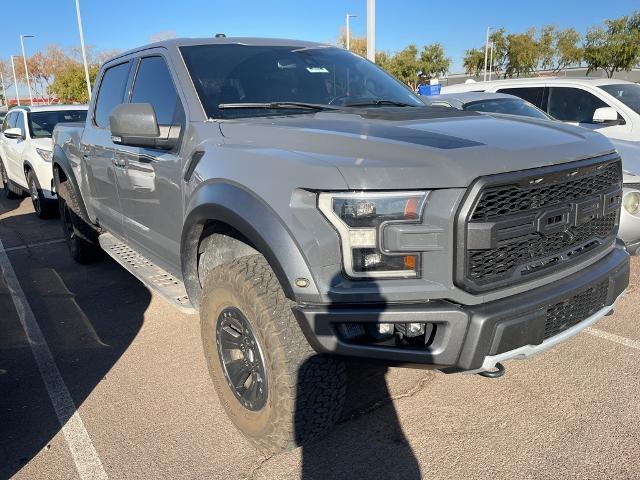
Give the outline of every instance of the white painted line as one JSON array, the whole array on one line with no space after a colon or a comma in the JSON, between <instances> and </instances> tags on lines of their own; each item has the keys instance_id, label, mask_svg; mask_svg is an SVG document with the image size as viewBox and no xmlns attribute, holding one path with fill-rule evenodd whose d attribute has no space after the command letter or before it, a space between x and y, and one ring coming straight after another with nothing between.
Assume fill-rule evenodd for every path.
<instances>
[{"instance_id":1,"label":"white painted line","mask_svg":"<svg viewBox=\"0 0 640 480\"><path fill-rule=\"evenodd\" d=\"M630 339L603 331L599 329L591 328L586 328L584 332L594 336L602 338L634 349L640 350L640 341Z\"/></svg>"},{"instance_id":2,"label":"white painted line","mask_svg":"<svg viewBox=\"0 0 640 480\"><path fill-rule=\"evenodd\" d=\"M11 251L26 249L34 247L49 245L54 244L61 243L65 242L65 239L56 239L52 240L23 245L5 248L0 247L0 251L8 252Z\"/></svg>"},{"instance_id":3,"label":"white painted line","mask_svg":"<svg viewBox=\"0 0 640 480\"><path fill-rule=\"evenodd\" d=\"M66 385L55 362L33 312L20 285L14 270L0 240L0 267L19 317L22 326L27 336L33 354L69 447L79 475L83 480L94 479L99 480L108 479L106 472L84 425Z\"/></svg>"}]
</instances>

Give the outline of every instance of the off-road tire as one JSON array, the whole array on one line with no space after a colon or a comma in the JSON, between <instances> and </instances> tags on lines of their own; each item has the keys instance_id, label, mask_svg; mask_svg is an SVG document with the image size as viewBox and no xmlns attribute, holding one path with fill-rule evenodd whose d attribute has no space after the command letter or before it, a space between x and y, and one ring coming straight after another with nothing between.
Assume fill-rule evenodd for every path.
<instances>
[{"instance_id":1,"label":"off-road tire","mask_svg":"<svg viewBox=\"0 0 640 480\"><path fill-rule=\"evenodd\" d=\"M333 426L340 416L346 393L346 370L343 361L335 357L317 355L309 345L292 313L292 302L286 298L276 276L262 255L249 255L213 268L207 273L203 283L203 293L200 312L203 347L210 374L219 399L231 420L256 448L264 453L275 453L293 448L316 438ZM248 319L263 356L267 380L267 402L260 410L254 411L246 408L236 397L226 379L216 344L217 339L216 326L222 311L229 308L237 308Z\"/></svg>"},{"instance_id":2,"label":"off-road tire","mask_svg":"<svg viewBox=\"0 0 640 480\"><path fill-rule=\"evenodd\" d=\"M29 187L29 191L35 213L39 218L44 219L52 218L58 214L58 208L56 200L47 199L44 195L37 179L36 175L33 170L29 170L27 177L27 183Z\"/></svg>"},{"instance_id":3,"label":"off-road tire","mask_svg":"<svg viewBox=\"0 0 640 480\"><path fill-rule=\"evenodd\" d=\"M60 181L57 172L54 176L58 198L59 212L63 233L72 258L77 262L81 264L88 264L102 258L103 254L98 242L98 232L82 218L78 199L73 188L69 186L68 180Z\"/></svg>"},{"instance_id":4,"label":"off-road tire","mask_svg":"<svg viewBox=\"0 0 640 480\"><path fill-rule=\"evenodd\" d=\"M18 199L22 197L23 193L21 189L17 188L9 181L7 173L3 163L0 158L0 178L2 190L8 199Z\"/></svg>"}]
</instances>

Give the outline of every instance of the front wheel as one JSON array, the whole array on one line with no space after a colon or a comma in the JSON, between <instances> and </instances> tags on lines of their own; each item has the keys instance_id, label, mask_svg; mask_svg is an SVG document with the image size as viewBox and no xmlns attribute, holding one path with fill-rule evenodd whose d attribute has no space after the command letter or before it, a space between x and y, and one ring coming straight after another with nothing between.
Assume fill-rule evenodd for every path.
<instances>
[{"instance_id":1,"label":"front wheel","mask_svg":"<svg viewBox=\"0 0 640 480\"><path fill-rule=\"evenodd\" d=\"M262 255L251 255L214 268L206 276L203 283L203 295L201 307L201 329L203 346L210 374L221 402L231 420L256 448L264 452L274 453L292 448L319 436L337 421L344 402L346 387L346 370L343 362L336 358L317 355L308 344L291 311L292 302L286 298L275 275Z\"/></svg>"},{"instance_id":2,"label":"front wheel","mask_svg":"<svg viewBox=\"0 0 640 480\"><path fill-rule=\"evenodd\" d=\"M54 200L50 200L45 198L41 188L40 187L35 174L32 169L28 172L27 179L31 200L36 214L39 218L44 219L50 218L56 215L57 211L57 207Z\"/></svg>"}]
</instances>

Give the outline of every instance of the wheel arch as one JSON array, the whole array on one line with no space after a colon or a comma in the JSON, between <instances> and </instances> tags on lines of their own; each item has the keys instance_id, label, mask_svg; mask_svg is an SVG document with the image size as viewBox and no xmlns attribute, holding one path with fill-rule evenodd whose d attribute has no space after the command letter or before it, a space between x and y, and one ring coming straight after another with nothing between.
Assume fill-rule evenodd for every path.
<instances>
[{"instance_id":1,"label":"wheel arch","mask_svg":"<svg viewBox=\"0 0 640 480\"><path fill-rule=\"evenodd\" d=\"M52 166L54 183L60 184L64 181L68 181L68 188L73 189L77 202L79 211L74 212L88 224L92 224L90 219L82 196L70 162L63 150L59 145L54 145L54 148L52 158ZM60 196L61 192L56 193Z\"/></svg>"},{"instance_id":2,"label":"wheel arch","mask_svg":"<svg viewBox=\"0 0 640 480\"><path fill-rule=\"evenodd\" d=\"M183 279L190 298L195 307L199 307L201 295L199 264L200 255L207 246L222 248L222 253L216 256L215 264L210 268L242 256L258 253L263 255L275 273L287 298L296 301L315 301L320 297L317 288L307 263L299 247L281 219L263 200L253 193L236 184L221 182L202 184L193 194L183 228L181 244L181 255ZM305 278L309 284L302 288L296 285L297 278ZM212 240L211 235L221 236Z\"/></svg>"}]
</instances>

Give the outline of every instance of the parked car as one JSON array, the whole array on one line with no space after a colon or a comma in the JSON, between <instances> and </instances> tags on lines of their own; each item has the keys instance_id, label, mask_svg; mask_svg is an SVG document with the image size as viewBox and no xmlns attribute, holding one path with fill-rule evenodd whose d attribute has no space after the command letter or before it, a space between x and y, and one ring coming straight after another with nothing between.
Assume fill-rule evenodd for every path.
<instances>
[{"instance_id":1,"label":"parked car","mask_svg":"<svg viewBox=\"0 0 640 480\"><path fill-rule=\"evenodd\" d=\"M517 78L483 82L474 82L444 87L441 93L480 92L504 93L515 95L526 100L560 121L595 130L610 138L632 141L640 141L640 85L623 80L600 78L539 77L535 78Z\"/></svg>"},{"instance_id":2,"label":"parked car","mask_svg":"<svg viewBox=\"0 0 640 480\"><path fill-rule=\"evenodd\" d=\"M640 253L640 177L632 172L640 172L640 143L612 139L613 144L621 155L623 163L623 186L624 190L623 205L618 236L623 240L629 252L634 255ZM421 96L426 105L452 107L462 110L533 117L545 120L556 120L535 106L523 99L510 94L483 92L462 92L445 94L437 96Z\"/></svg>"},{"instance_id":3,"label":"parked car","mask_svg":"<svg viewBox=\"0 0 640 480\"><path fill-rule=\"evenodd\" d=\"M620 160L608 139L590 131L556 123L425 106L413 92L374 64L341 48L308 42L246 38L171 39L120 54L101 66L85 126L58 125L54 131L53 171L70 254L79 262L88 262L103 249L131 273L182 310L199 311L204 353L215 388L233 423L262 451L288 449L322 433L338 419L345 395L345 357L496 377L504 373L503 361L529 357L571 337L607 314L629 284L629 255L616 239L622 196Z\"/></svg>"},{"instance_id":4,"label":"parked car","mask_svg":"<svg viewBox=\"0 0 640 480\"><path fill-rule=\"evenodd\" d=\"M54 105L56 106L17 107L10 110L2 123L2 133L0 137L0 171L5 192L10 197L19 197L26 193L30 195L36 214L43 219L58 213L57 198L53 182L52 168L51 164L53 145L51 136L55 126L61 122L84 122L86 118L87 105Z\"/></svg>"}]
</instances>

